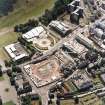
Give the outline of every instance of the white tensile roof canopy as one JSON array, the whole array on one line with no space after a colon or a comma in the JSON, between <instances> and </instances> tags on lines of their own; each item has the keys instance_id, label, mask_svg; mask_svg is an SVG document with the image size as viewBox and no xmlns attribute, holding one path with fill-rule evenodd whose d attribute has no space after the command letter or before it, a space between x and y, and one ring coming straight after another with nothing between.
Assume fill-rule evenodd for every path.
<instances>
[{"instance_id":1,"label":"white tensile roof canopy","mask_svg":"<svg viewBox=\"0 0 105 105\"><path fill-rule=\"evenodd\" d=\"M24 38L28 40L29 39L33 39L31 38L37 37L43 32L45 31L43 27L41 26L37 26L39 27L36 27L28 32L22 35L23 37Z\"/></svg>"}]
</instances>

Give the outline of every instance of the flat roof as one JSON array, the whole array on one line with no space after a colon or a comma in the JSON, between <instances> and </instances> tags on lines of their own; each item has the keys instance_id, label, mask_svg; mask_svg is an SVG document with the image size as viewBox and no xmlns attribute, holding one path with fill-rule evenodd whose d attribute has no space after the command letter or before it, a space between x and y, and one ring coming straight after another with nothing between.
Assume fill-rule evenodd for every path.
<instances>
[{"instance_id":1,"label":"flat roof","mask_svg":"<svg viewBox=\"0 0 105 105\"><path fill-rule=\"evenodd\" d=\"M11 58L15 61L16 61L27 56L28 56L28 54L24 49L18 41L17 43L11 44L6 46L5 49Z\"/></svg>"},{"instance_id":2,"label":"flat roof","mask_svg":"<svg viewBox=\"0 0 105 105\"><path fill-rule=\"evenodd\" d=\"M55 28L63 33L65 33L70 30L70 27L64 23L60 21L57 20L53 21L48 25Z\"/></svg>"}]
</instances>

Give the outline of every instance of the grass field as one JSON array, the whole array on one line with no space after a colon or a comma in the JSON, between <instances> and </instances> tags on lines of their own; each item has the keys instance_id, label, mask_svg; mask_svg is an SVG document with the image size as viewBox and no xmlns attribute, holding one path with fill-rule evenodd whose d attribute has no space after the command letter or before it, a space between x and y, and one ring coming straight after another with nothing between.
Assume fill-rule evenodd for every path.
<instances>
[{"instance_id":1,"label":"grass field","mask_svg":"<svg viewBox=\"0 0 105 105\"><path fill-rule=\"evenodd\" d=\"M4 77L2 76L0 76L0 81L3 81L4 79Z\"/></svg>"},{"instance_id":2,"label":"grass field","mask_svg":"<svg viewBox=\"0 0 105 105\"><path fill-rule=\"evenodd\" d=\"M60 105L83 105L81 103L77 104L75 104L74 100L70 99L66 100L62 100L60 101Z\"/></svg>"},{"instance_id":3,"label":"grass field","mask_svg":"<svg viewBox=\"0 0 105 105\"><path fill-rule=\"evenodd\" d=\"M4 105L16 105L11 101L8 102L3 104Z\"/></svg>"},{"instance_id":4,"label":"grass field","mask_svg":"<svg viewBox=\"0 0 105 105\"><path fill-rule=\"evenodd\" d=\"M16 3L14 12L10 13L9 14L8 16L1 18L0 19L0 31L4 28L12 28L16 25L26 22L28 19L37 17L41 15L44 11L44 10L52 7L55 1L56 0L39 0L41 1L37 0L28 0L29 2L27 5L26 0L18 0L17 5ZM8 33L1 35L0 36L0 59L4 59L2 60L8 59L8 55L6 53L3 49L3 47L16 41L18 36L17 35L16 33L12 32L8 32Z\"/></svg>"},{"instance_id":5,"label":"grass field","mask_svg":"<svg viewBox=\"0 0 105 105\"><path fill-rule=\"evenodd\" d=\"M12 43L17 41L18 35L17 34L13 32L10 32L4 35L0 36L0 58L4 60L7 59L5 60L9 60L9 58L7 54L4 49L5 46Z\"/></svg>"},{"instance_id":6,"label":"grass field","mask_svg":"<svg viewBox=\"0 0 105 105\"><path fill-rule=\"evenodd\" d=\"M17 34L13 32L10 32L4 35L0 36L0 46L4 47L5 46L16 41L17 41L18 35Z\"/></svg>"},{"instance_id":7,"label":"grass field","mask_svg":"<svg viewBox=\"0 0 105 105\"><path fill-rule=\"evenodd\" d=\"M54 3L55 0L28 0L29 2L27 5L25 2L26 0L18 0L17 4L16 5L16 10L15 8L14 12L11 13L7 16L0 19L0 28L14 26L14 25L22 23L26 21L30 18L37 16L39 16L43 13L45 9L51 8Z\"/></svg>"}]
</instances>

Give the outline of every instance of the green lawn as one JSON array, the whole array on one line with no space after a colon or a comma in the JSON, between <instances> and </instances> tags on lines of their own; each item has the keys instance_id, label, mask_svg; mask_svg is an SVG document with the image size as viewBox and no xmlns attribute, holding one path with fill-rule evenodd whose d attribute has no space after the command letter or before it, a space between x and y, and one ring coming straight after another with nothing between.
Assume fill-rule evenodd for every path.
<instances>
[{"instance_id":1,"label":"green lawn","mask_svg":"<svg viewBox=\"0 0 105 105\"><path fill-rule=\"evenodd\" d=\"M70 92L76 92L77 90L77 89L71 81L72 80L69 80L65 82L68 86Z\"/></svg>"},{"instance_id":2,"label":"green lawn","mask_svg":"<svg viewBox=\"0 0 105 105\"><path fill-rule=\"evenodd\" d=\"M13 32L10 32L4 35L0 36L0 58L4 60L7 59L5 60L9 60L9 56L7 54L4 50L4 47L7 45L17 41L18 35L17 34Z\"/></svg>"},{"instance_id":3,"label":"green lawn","mask_svg":"<svg viewBox=\"0 0 105 105\"><path fill-rule=\"evenodd\" d=\"M92 78L94 85L94 87L99 88L105 87L104 86L101 80L97 74L96 77L97 78Z\"/></svg>"},{"instance_id":4,"label":"green lawn","mask_svg":"<svg viewBox=\"0 0 105 105\"><path fill-rule=\"evenodd\" d=\"M4 47L9 44L14 42L17 41L18 35L17 34L13 32L10 32L4 35L0 36L0 47Z\"/></svg>"},{"instance_id":5,"label":"green lawn","mask_svg":"<svg viewBox=\"0 0 105 105\"><path fill-rule=\"evenodd\" d=\"M7 102L2 105L16 105L11 101Z\"/></svg>"},{"instance_id":6,"label":"green lawn","mask_svg":"<svg viewBox=\"0 0 105 105\"><path fill-rule=\"evenodd\" d=\"M36 16L40 16L44 12L45 9L51 8L54 3L55 0L30 0L31 3L30 4L26 4L24 3L25 0L18 0L18 2L16 6L17 6L17 9L16 8L14 12L10 13L9 15L0 19L0 28L13 26L24 22L27 21L28 19ZM18 4L19 6L17 6Z\"/></svg>"},{"instance_id":7,"label":"green lawn","mask_svg":"<svg viewBox=\"0 0 105 105\"><path fill-rule=\"evenodd\" d=\"M77 104L74 103L76 102L72 99L67 99L69 100L62 100L60 101L60 105L83 105L81 103Z\"/></svg>"},{"instance_id":8,"label":"green lawn","mask_svg":"<svg viewBox=\"0 0 105 105\"><path fill-rule=\"evenodd\" d=\"M4 77L2 75L0 78L0 81L3 81L4 79Z\"/></svg>"}]
</instances>

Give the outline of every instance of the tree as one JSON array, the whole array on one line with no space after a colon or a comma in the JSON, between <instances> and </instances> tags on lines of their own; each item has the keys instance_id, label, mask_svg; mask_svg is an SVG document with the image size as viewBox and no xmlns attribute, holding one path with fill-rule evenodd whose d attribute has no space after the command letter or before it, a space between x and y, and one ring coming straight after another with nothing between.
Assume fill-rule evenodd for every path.
<instances>
[{"instance_id":1,"label":"tree","mask_svg":"<svg viewBox=\"0 0 105 105\"><path fill-rule=\"evenodd\" d=\"M15 80L13 76L11 78L10 76L10 81L11 85L15 85Z\"/></svg>"},{"instance_id":2,"label":"tree","mask_svg":"<svg viewBox=\"0 0 105 105\"><path fill-rule=\"evenodd\" d=\"M31 105L31 97L30 96L26 96L22 98L22 105Z\"/></svg>"},{"instance_id":3,"label":"tree","mask_svg":"<svg viewBox=\"0 0 105 105\"><path fill-rule=\"evenodd\" d=\"M53 8L51 9L53 10L50 10L46 9L44 15L42 15L39 19L39 21L43 24L47 26L51 21L56 19L57 17L66 11L67 4L73 1L74 0L57 0L55 3Z\"/></svg>"},{"instance_id":4,"label":"tree","mask_svg":"<svg viewBox=\"0 0 105 105\"><path fill-rule=\"evenodd\" d=\"M21 73L22 71L20 67L16 66L16 71L17 73Z\"/></svg>"},{"instance_id":5,"label":"tree","mask_svg":"<svg viewBox=\"0 0 105 105\"><path fill-rule=\"evenodd\" d=\"M57 98L56 103L58 105L60 105L60 100L58 99Z\"/></svg>"},{"instance_id":6,"label":"tree","mask_svg":"<svg viewBox=\"0 0 105 105\"><path fill-rule=\"evenodd\" d=\"M22 71L20 67L15 65L12 65L12 71L14 72L21 73Z\"/></svg>"},{"instance_id":7,"label":"tree","mask_svg":"<svg viewBox=\"0 0 105 105\"><path fill-rule=\"evenodd\" d=\"M18 41L23 45L26 45L27 41L21 37L18 37Z\"/></svg>"},{"instance_id":8,"label":"tree","mask_svg":"<svg viewBox=\"0 0 105 105\"><path fill-rule=\"evenodd\" d=\"M9 62L6 60L4 60L5 65L6 67L10 67L11 66L11 62Z\"/></svg>"},{"instance_id":9,"label":"tree","mask_svg":"<svg viewBox=\"0 0 105 105\"><path fill-rule=\"evenodd\" d=\"M23 85L24 90L26 93L31 92L32 92L32 86L28 83L30 82L24 82Z\"/></svg>"},{"instance_id":10,"label":"tree","mask_svg":"<svg viewBox=\"0 0 105 105\"><path fill-rule=\"evenodd\" d=\"M78 104L79 102L79 98L77 97L75 97L75 104Z\"/></svg>"},{"instance_id":11,"label":"tree","mask_svg":"<svg viewBox=\"0 0 105 105\"><path fill-rule=\"evenodd\" d=\"M50 99L54 99L54 94L50 93L49 92L49 97Z\"/></svg>"},{"instance_id":12,"label":"tree","mask_svg":"<svg viewBox=\"0 0 105 105\"><path fill-rule=\"evenodd\" d=\"M0 64L0 76L4 75L3 74L2 70L2 66Z\"/></svg>"},{"instance_id":13,"label":"tree","mask_svg":"<svg viewBox=\"0 0 105 105\"><path fill-rule=\"evenodd\" d=\"M46 9L45 12L44 17L48 18L47 19L47 21L48 23L52 21L50 20L53 20L52 12L50 10Z\"/></svg>"},{"instance_id":14,"label":"tree","mask_svg":"<svg viewBox=\"0 0 105 105\"><path fill-rule=\"evenodd\" d=\"M72 2L74 0L60 0L66 5Z\"/></svg>"},{"instance_id":15,"label":"tree","mask_svg":"<svg viewBox=\"0 0 105 105\"><path fill-rule=\"evenodd\" d=\"M17 71L16 65L12 65L12 71L15 72Z\"/></svg>"},{"instance_id":16,"label":"tree","mask_svg":"<svg viewBox=\"0 0 105 105\"><path fill-rule=\"evenodd\" d=\"M48 105L52 104L52 100L50 100L52 99L48 100Z\"/></svg>"},{"instance_id":17,"label":"tree","mask_svg":"<svg viewBox=\"0 0 105 105\"><path fill-rule=\"evenodd\" d=\"M14 32L19 32L19 26L17 24L14 28Z\"/></svg>"},{"instance_id":18,"label":"tree","mask_svg":"<svg viewBox=\"0 0 105 105\"><path fill-rule=\"evenodd\" d=\"M10 77L12 77L12 72L9 68L9 70L7 70L7 75Z\"/></svg>"},{"instance_id":19,"label":"tree","mask_svg":"<svg viewBox=\"0 0 105 105\"><path fill-rule=\"evenodd\" d=\"M39 23L38 20L30 19L29 20L27 24L32 27L37 27Z\"/></svg>"},{"instance_id":20,"label":"tree","mask_svg":"<svg viewBox=\"0 0 105 105\"><path fill-rule=\"evenodd\" d=\"M1 97L0 98L0 105L4 105L3 104Z\"/></svg>"}]
</instances>

